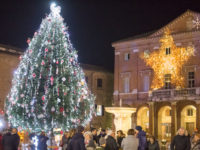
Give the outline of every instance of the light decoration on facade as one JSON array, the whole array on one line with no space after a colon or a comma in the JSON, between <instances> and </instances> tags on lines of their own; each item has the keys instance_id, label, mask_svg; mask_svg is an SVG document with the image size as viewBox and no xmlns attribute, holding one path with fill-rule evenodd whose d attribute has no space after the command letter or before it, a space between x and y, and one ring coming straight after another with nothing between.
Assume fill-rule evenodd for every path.
<instances>
[{"instance_id":1,"label":"light decoration on facade","mask_svg":"<svg viewBox=\"0 0 200 150\"><path fill-rule=\"evenodd\" d=\"M143 60L145 61L146 65L151 67L152 68L154 72L154 76L151 84L151 88L154 90L162 88L164 84L165 75L170 74L171 76L171 84L177 88L181 88L185 87L184 77L181 71L182 71L182 67L184 63L186 63L191 56L194 55L194 48L193 46L183 47L176 47L176 45L175 45L169 29L166 29L163 36L160 40L161 45L159 49L160 50L154 51L147 56L149 57L144 56L144 53L140 55Z\"/></svg>"},{"instance_id":2,"label":"light decoration on facade","mask_svg":"<svg viewBox=\"0 0 200 150\"><path fill-rule=\"evenodd\" d=\"M193 23L194 28L196 28L198 30L200 27L200 19L197 17L196 19L192 21Z\"/></svg>"}]
</instances>

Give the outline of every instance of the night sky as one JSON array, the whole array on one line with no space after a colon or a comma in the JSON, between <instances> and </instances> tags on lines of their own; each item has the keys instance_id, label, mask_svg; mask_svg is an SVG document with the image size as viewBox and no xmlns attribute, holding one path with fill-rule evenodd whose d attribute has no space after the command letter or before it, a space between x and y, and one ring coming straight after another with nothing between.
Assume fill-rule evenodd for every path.
<instances>
[{"instance_id":1,"label":"night sky","mask_svg":"<svg viewBox=\"0 0 200 150\"><path fill-rule=\"evenodd\" d=\"M118 40L153 30L158 29L183 13L188 9L195 11L200 12L200 0L175 0L171 1L163 0L138 0L140 1L132 0L57 0L56 2L62 7L61 14L69 27L70 38L73 45L78 52L80 62L90 64L99 65L111 70L113 70L114 58L114 50L111 46L111 43ZM28 37L32 37L34 33L39 27L42 20L50 11L49 7L51 1L47 0L4 0L0 5L0 44L6 44L20 48L24 50L28 47L26 41Z\"/></svg>"}]
</instances>

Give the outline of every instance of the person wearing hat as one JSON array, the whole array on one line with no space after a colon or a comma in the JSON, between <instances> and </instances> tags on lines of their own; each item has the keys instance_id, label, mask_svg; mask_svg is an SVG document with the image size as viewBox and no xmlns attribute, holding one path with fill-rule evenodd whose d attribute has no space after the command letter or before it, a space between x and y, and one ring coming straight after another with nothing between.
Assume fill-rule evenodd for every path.
<instances>
[{"instance_id":1,"label":"person wearing hat","mask_svg":"<svg viewBox=\"0 0 200 150\"><path fill-rule=\"evenodd\" d=\"M146 133L143 131L141 126L136 126L135 130L137 134L137 138L139 139L139 145L138 150L145 150L147 147Z\"/></svg>"}]
</instances>

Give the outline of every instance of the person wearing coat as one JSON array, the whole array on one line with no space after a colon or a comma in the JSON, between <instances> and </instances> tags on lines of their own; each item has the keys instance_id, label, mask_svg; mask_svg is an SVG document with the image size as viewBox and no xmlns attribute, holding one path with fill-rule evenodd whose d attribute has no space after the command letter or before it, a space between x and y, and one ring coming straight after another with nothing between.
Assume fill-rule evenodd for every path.
<instances>
[{"instance_id":1,"label":"person wearing coat","mask_svg":"<svg viewBox=\"0 0 200 150\"><path fill-rule=\"evenodd\" d=\"M93 139L93 134L89 131L88 131L84 133L85 141L85 145L87 150L96 150L96 143Z\"/></svg>"},{"instance_id":2,"label":"person wearing coat","mask_svg":"<svg viewBox=\"0 0 200 150\"><path fill-rule=\"evenodd\" d=\"M104 150L118 150L118 148L116 140L114 139L115 135L115 134L112 130L108 129L110 130L107 130L107 136L105 138L106 140L106 144Z\"/></svg>"},{"instance_id":3,"label":"person wearing coat","mask_svg":"<svg viewBox=\"0 0 200 150\"><path fill-rule=\"evenodd\" d=\"M124 137L125 139L125 136L122 130L118 130L117 133L117 141L118 147L121 147L121 144Z\"/></svg>"},{"instance_id":4,"label":"person wearing coat","mask_svg":"<svg viewBox=\"0 0 200 150\"><path fill-rule=\"evenodd\" d=\"M62 139L61 144L62 146L62 150L66 150L67 148L68 142L69 144L70 137L70 133L66 131L65 131L63 136Z\"/></svg>"},{"instance_id":5,"label":"person wearing coat","mask_svg":"<svg viewBox=\"0 0 200 150\"><path fill-rule=\"evenodd\" d=\"M139 143L139 139L137 138L136 138L134 129L129 129L127 135L127 137L122 140L121 147L123 150L138 150Z\"/></svg>"},{"instance_id":6,"label":"person wearing coat","mask_svg":"<svg viewBox=\"0 0 200 150\"><path fill-rule=\"evenodd\" d=\"M189 141L187 136L185 136L185 130L184 128L180 128L178 131L178 133L173 139L170 146L171 150L190 150L190 141Z\"/></svg>"},{"instance_id":7,"label":"person wearing coat","mask_svg":"<svg viewBox=\"0 0 200 150\"><path fill-rule=\"evenodd\" d=\"M135 131L136 129L137 137L139 140L139 145L138 150L146 150L147 146L147 144L146 133L143 131L141 126L136 126Z\"/></svg>"},{"instance_id":8,"label":"person wearing coat","mask_svg":"<svg viewBox=\"0 0 200 150\"><path fill-rule=\"evenodd\" d=\"M3 135L2 140L2 142L3 150L12 150L13 149L12 146L12 137L10 131L5 131L7 132Z\"/></svg>"},{"instance_id":9,"label":"person wearing coat","mask_svg":"<svg viewBox=\"0 0 200 150\"><path fill-rule=\"evenodd\" d=\"M84 135L83 137L84 131L84 127L80 126L77 127L77 132L72 138L70 141L70 143L68 145L67 150L86 150L84 140Z\"/></svg>"},{"instance_id":10,"label":"person wearing coat","mask_svg":"<svg viewBox=\"0 0 200 150\"><path fill-rule=\"evenodd\" d=\"M149 137L148 150L160 150L159 146L158 141L157 142L154 136L151 136Z\"/></svg>"},{"instance_id":11,"label":"person wearing coat","mask_svg":"<svg viewBox=\"0 0 200 150\"><path fill-rule=\"evenodd\" d=\"M194 136L194 144L191 149L192 150L200 150L200 134L198 133L197 132Z\"/></svg>"},{"instance_id":12,"label":"person wearing coat","mask_svg":"<svg viewBox=\"0 0 200 150\"><path fill-rule=\"evenodd\" d=\"M1 132L0 135L0 149L3 149L2 142L2 140L3 136Z\"/></svg>"},{"instance_id":13,"label":"person wearing coat","mask_svg":"<svg viewBox=\"0 0 200 150\"><path fill-rule=\"evenodd\" d=\"M47 150L47 141L50 139L44 134L46 133L42 131L39 137L38 138L39 143L38 144L38 149L41 150Z\"/></svg>"}]
</instances>

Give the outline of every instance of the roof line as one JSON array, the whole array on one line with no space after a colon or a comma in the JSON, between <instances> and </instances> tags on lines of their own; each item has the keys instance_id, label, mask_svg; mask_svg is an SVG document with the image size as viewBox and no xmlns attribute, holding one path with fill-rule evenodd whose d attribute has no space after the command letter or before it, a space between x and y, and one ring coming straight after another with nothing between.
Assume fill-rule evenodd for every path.
<instances>
[{"instance_id":1,"label":"roof line","mask_svg":"<svg viewBox=\"0 0 200 150\"><path fill-rule=\"evenodd\" d=\"M11 46L10 45L0 44L0 51L5 52L11 53L14 54L19 54L19 55L23 54L23 53L22 49Z\"/></svg>"},{"instance_id":2,"label":"roof line","mask_svg":"<svg viewBox=\"0 0 200 150\"><path fill-rule=\"evenodd\" d=\"M111 43L112 46L116 44L118 44L124 42L131 41L133 40L146 38L150 36L158 34L173 23L178 19L179 19L190 13L199 14L198 12L190 10L191 9L187 9L186 11L179 16L174 19L167 24L161 27L160 29L156 30L155 30L141 34L137 35L124 39L119 40Z\"/></svg>"}]
</instances>

